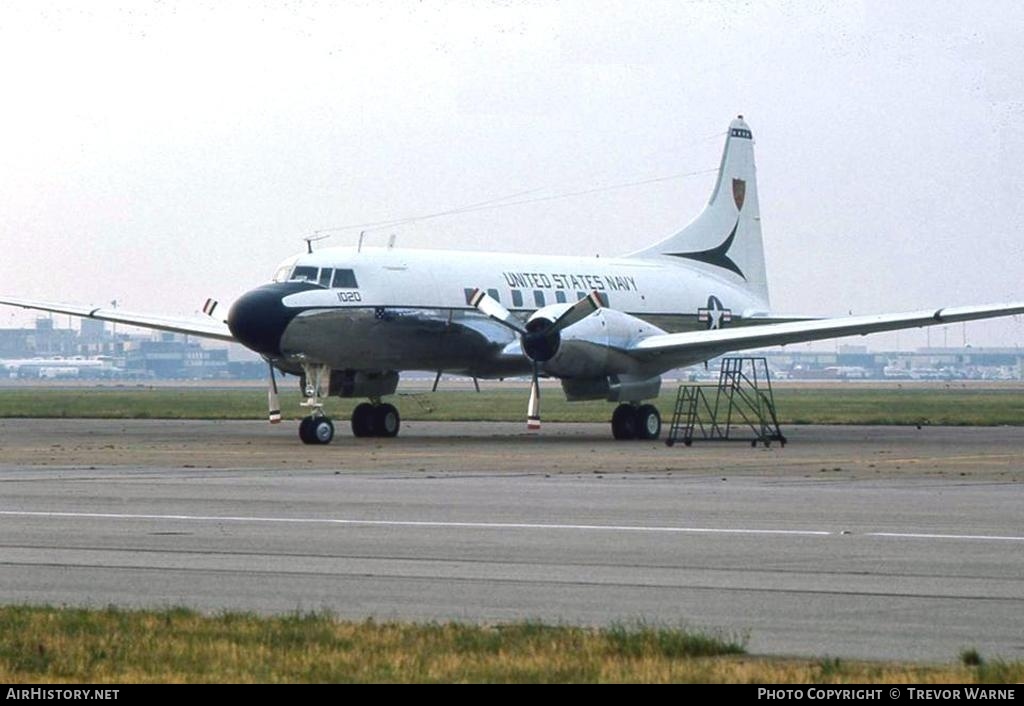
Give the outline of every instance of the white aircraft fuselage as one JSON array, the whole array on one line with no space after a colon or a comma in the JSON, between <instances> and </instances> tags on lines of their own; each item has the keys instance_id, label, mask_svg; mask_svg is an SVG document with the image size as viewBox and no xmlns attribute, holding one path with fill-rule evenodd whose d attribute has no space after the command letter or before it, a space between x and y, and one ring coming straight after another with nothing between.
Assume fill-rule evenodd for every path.
<instances>
[{"instance_id":1,"label":"white aircraft fuselage","mask_svg":"<svg viewBox=\"0 0 1024 706\"><path fill-rule=\"evenodd\" d=\"M619 258L546 256L505 253L341 247L295 256L280 264L275 281L243 296L234 304L227 321L238 341L272 358L287 370L310 358L339 369L444 371L486 378L528 373L532 365L518 350L516 333L479 312L468 300L477 287L524 319L541 309L554 316L590 293L596 291L604 307L590 321L578 323L563 342L566 346L574 333L595 344L594 333L609 348L624 348L635 338L658 333L690 331L740 324L748 318L767 315L767 302L732 282L674 258ZM640 366L627 357L608 374L657 374L669 368L657 365ZM587 370L566 370L554 359L542 367L542 371L587 377ZM643 320L629 326L608 320L620 313ZM295 272L308 273L305 281L289 281Z\"/></svg>"}]
</instances>

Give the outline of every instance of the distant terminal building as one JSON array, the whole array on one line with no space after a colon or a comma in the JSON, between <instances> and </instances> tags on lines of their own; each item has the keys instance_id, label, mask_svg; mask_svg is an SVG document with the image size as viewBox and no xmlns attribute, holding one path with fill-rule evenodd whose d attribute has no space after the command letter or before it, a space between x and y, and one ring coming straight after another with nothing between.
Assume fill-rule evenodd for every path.
<instances>
[{"instance_id":1,"label":"distant terminal building","mask_svg":"<svg viewBox=\"0 0 1024 706\"><path fill-rule=\"evenodd\" d=\"M55 329L53 320L49 318L40 318L36 320L34 328L0 329L0 358L22 358L38 356L69 356L78 354L76 332L70 329Z\"/></svg>"},{"instance_id":2,"label":"distant terminal building","mask_svg":"<svg viewBox=\"0 0 1024 706\"><path fill-rule=\"evenodd\" d=\"M229 377L228 350L223 348L204 348L196 341L171 334L162 334L158 340L138 340L131 343L125 351L125 370L131 373L145 373L157 378L184 379L225 379Z\"/></svg>"},{"instance_id":3,"label":"distant terminal building","mask_svg":"<svg viewBox=\"0 0 1024 706\"><path fill-rule=\"evenodd\" d=\"M766 356L776 377L794 379L873 379L877 380L954 379L984 379L1001 380L1024 379L1024 349L1016 347L996 348L923 348L912 351L895 351L871 352L864 346L840 346L837 351L796 351L784 348L764 351L759 354Z\"/></svg>"}]
</instances>

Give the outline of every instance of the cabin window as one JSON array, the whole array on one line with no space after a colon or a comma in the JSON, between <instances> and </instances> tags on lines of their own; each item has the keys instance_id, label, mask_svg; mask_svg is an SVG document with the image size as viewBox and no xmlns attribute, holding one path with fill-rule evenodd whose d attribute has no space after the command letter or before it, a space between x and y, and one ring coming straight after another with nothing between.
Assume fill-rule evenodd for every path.
<instances>
[{"instance_id":1,"label":"cabin window","mask_svg":"<svg viewBox=\"0 0 1024 706\"><path fill-rule=\"evenodd\" d=\"M555 294L556 303L566 303L567 299L566 300L566 295L564 291L558 290Z\"/></svg>"},{"instance_id":2,"label":"cabin window","mask_svg":"<svg viewBox=\"0 0 1024 706\"><path fill-rule=\"evenodd\" d=\"M466 304L472 306L472 300L473 296L477 289L471 288L464 288L464 293Z\"/></svg>"},{"instance_id":3,"label":"cabin window","mask_svg":"<svg viewBox=\"0 0 1024 706\"><path fill-rule=\"evenodd\" d=\"M295 267L290 278L291 281L308 281L313 282L317 281L318 269L319 268L306 266Z\"/></svg>"},{"instance_id":4,"label":"cabin window","mask_svg":"<svg viewBox=\"0 0 1024 706\"><path fill-rule=\"evenodd\" d=\"M333 288L355 289L359 287L353 270L349 269L334 269Z\"/></svg>"},{"instance_id":5,"label":"cabin window","mask_svg":"<svg viewBox=\"0 0 1024 706\"><path fill-rule=\"evenodd\" d=\"M512 300L514 307L523 307L523 299L522 294L520 290L511 290Z\"/></svg>"},{"instance_id":6,"label":"cabin window","mask_svg":"<svg viewBox=\"0 0 1024 706\"><path fill-rule=\"evenodd\" d=\"M533 293L535 305L538 307L545 307L545 302L544 293L539 290L534 290Z\"/></svg>"},{"instance_id":7,"label":"cabin window","mask_svg":"<svg viewBox=\"0 0 1024 706\"><path fill-rule=\"evenodd\" d=\"M598 292L597 296L603 307L610 308L609 299L606 293Z\"/></svg>"},{"instance_id":8,"label":"cabin window","mask_svg":"<svg viewBox=\"0 0 1024 706\"><path fill-rule=\"evenodd\" d=\"M500 302L500 299L498 290L494 289L488 289L488 295L495 300L499 302Z\"/></svg>"},{"instance_id":9,"label":"cabin window","mask_svg":"<svg viewBox=\"0 0 1024 706\"><path fill-rule=\"evenodd\" d=\"M328 288L331 286L331 282L333 271L331 268L321 268L319 276L319 281L318 279L320 285Z\"/></svg>"},{"instance_id":10,"label":"cabin window","mask_svg":"<svg viewBox=\"0 0 1024 706\"><path fill-rule=\"evenodd\" d=\"M576 300L578 301L582 299L586 296L583 292L577 291L576 294Z\"/></svg>"}]
</instances>

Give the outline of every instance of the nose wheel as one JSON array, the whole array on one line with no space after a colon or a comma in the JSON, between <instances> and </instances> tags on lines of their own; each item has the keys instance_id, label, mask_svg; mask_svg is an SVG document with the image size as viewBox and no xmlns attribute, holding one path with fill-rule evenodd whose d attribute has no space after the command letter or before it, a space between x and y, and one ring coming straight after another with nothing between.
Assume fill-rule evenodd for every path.
<instances>
[{"instance_id":1,"label":"nose wheel","mask_svg":"<svg viewBox=\"0 0 1024 706\"><path fill-rule=\"evenodd\" d=\"M307 416L301 420L299 427L299 435L302 442L311 445L324 445L328 444L333 440L334 434L334 426L331 420L325 416Z\"/></svg>"},{"instance_id":2,"label":"nose wheel","mask_svg":"<svg viewBox=\"0 0 1024 706\"><path fill-rule=\"evenodd\" d=\"M303 365L304 374L300 385L306 398L300 405L312 409L312 414L303 418L299 426L299 435L302 442L309 445L325 445L332 442L334 435L334 426L332 422L323 412L322 392L325 380L329 380L331 372L329 366L321 365Z\"/></svg>"}]
</instances>

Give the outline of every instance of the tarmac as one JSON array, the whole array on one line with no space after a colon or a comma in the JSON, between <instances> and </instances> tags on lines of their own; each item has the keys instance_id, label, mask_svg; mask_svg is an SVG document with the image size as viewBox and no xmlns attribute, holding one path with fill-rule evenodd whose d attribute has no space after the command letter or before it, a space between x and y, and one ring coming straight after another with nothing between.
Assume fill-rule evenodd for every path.
<instances>
[{"instance_id":1,"label":"tarmac","mask_svg":"<svg viewBox=\"0 0 1024 706\"><path fill-rule=\"evenodd\" d=\"M307 447L298 442L294 423L275 426L254 422L77 420L0 420L0 602L106 606L188 606L207 611L237 610L270 613L327 609L344 618L496 622L525 619L593 625L638 621L718 630L748 638L748 651L759 654L949 662L971 647L987 658L1024 659L1024 428L790 427L786 448L719 442L669 448L660 442L614 442L604 424L547 424L540 434L527 434L521 424L407 422L398 439L352 439L342 432L329 447Z\"/></svg>"}]
</instances>

